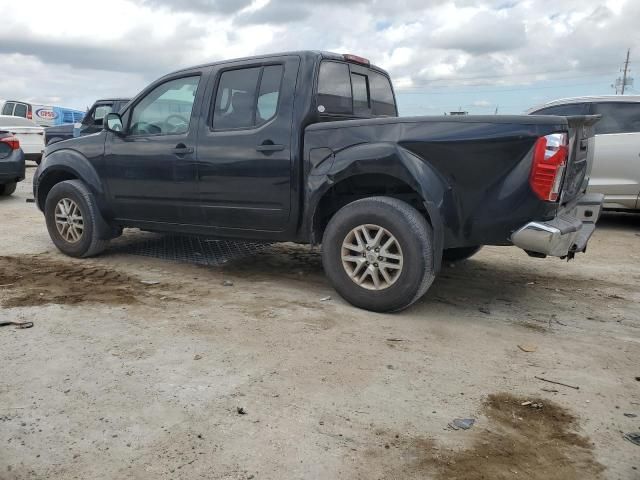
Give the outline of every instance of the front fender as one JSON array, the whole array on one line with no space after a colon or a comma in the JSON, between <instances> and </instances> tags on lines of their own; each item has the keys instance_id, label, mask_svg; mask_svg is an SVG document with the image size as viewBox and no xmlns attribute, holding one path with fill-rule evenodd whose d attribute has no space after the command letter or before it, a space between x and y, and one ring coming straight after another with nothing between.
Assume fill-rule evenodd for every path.
<instances>
[{"instance_id":1,"label":"front fender","mask_svg":"<svg viewBox=\"0 0 640 480\"><path fill-rule=\"evenodd\" d=\"M49 184L56 178L68 178L73 177L82 180L87 186L95 198L101 213L106 208L105 201L105 193L103 184L95 168L89 159L81 153L75 150L68 148L59 148L45 156L34 176L34 197L40 210L44 210L44 199L39 193L40 186L49 189L53 186Z\"/></svg>"},{"instance_id":2,"label":"front fender","mask_svg":"<svg viewBox=\"0 0 640 480\"><path fill-rule=\"evenodd\" d=\"M342 181L357 175L374 174L386 175L403 182L416 192L421 198L433 229L434 248L436 253L436 266L440 266L440 257L444 242L444 230L443 219L450 207L451 190L443 177L424 160L412 152L394 143L380 142L382 143L364 143L348 147L334 153L331 165L326 174L319 174L312 170L307 177L307 183L303 231L308 232L310 238L315 240L313 231L314 221L320 201L330 188Z\"/></svg>"}]
</instances>

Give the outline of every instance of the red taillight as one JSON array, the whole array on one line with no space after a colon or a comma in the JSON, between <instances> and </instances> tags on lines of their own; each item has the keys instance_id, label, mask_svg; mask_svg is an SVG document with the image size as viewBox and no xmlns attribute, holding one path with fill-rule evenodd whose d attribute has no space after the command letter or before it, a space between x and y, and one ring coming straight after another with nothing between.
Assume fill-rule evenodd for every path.
<instances>
[{"instance_id":1,"label":"red taillight","mask_svg":"<svg viewBox=\"0 0 640 480\"><path fill-rule=\"evenodd\" d=\"M357 63L368 66L370 66L370 62L369 59L359 56L351 54L344 54L343 57L345 61L347 61Z\"/></svg>"},{"instance_id":2,"label":"red taillight","mask_svg":"<svg viewBox=\"0 0 640 480\"><path fill-rule=\"evenodd\" d=\"M562 180L568 157L568 138L566 133L558 133L540 137L536 142L533 153L533 162L530 177L530 186L535 193L541 200L548 201L557 201L559 196L562 184Z\"/></svg>"},{"instance_id":3,"label":"red taillight","mask_svg":"<svg viewBox=\"0 0 640 480\"><path fill-rule=\"evenodd\" d=\"M7 144L12 150L16 150L20 148L20 144L18 138L14 136L9 136L11 137L0 138L0 142Z\"/></svg>"}]
</instances>

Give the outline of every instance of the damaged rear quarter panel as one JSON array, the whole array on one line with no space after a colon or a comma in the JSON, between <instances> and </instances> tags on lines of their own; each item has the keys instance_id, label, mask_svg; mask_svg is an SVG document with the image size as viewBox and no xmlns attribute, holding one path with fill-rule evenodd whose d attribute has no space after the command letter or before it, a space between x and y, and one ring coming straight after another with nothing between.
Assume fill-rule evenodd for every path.
<instances>
[{"instance_id":1,"label":"damaged rear quarter panel","mask_svg":"<svg viewBox=\"0 0 640 480\"><path fill-rule=\"evenodd\" d=\"M530 117L519 116L491 117L478 116L465 118L427 117L389 118L335 122L313 125L305 131L305 177L307 182L303 231L312 233L313 217L320 199L336 183L355 175L377 173L391 176L405 182L422 197L434 229L437 243L444 248L480 244L508 244L511 231L532 218L545 218L553 215L556 206L539 201L530 189L528 181L531 164L531 151L537 137L556 131L566 130L566 125L551 122L529 121ZM310 151L315 149L331 150L334 154L318 164L310 163Z\"/></svg>"}]
</instances>

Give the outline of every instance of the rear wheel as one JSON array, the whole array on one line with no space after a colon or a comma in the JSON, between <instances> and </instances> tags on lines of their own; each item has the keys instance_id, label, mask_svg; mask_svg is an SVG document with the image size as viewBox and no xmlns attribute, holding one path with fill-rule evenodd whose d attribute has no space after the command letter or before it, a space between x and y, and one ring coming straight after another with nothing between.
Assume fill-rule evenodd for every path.
<instances>
[{"instance_id":1,"label":"rear wheel","mask_svg":"<svg viewBox=\"0 0 640 480\"><path fill-rule=\"evenodd\" d=\"M0 185L0 196L8 196L14 193L16 189L17 185L17 183L15 182L11 182L6 184Z\"/></svg>"},{"instance_id":2,"label":"rear wheel","mask_svg":"<svg viewBox=\"0 0 640 480\"><path fill-rule=\"evenodd\" d=\"M465 247L445 249L443 252L443 260L451 262L455 262L465 260L471 257L481 250L482 246L472 246L470 247Z\"/></svg>"},{"instance_id":3,"label":"rear wheel","mask_svg":"<svg viewBox=\"0 0 640 480\"><path fill-rule=\"evenodd\" d=\"M81 180L68 180L56 184L51 190L47 196L45 204L45 216L48 232L53 242L60 251L72 257L87 257L95 255L104 250L108 244L108 240L100 239L98 235L98 222L102 220L93 196Z\"/></svg>"},{"instance_id":4,"label":"rear wheel","mask_svg":"<svg viewBox=\"0 0 640 480\"><path fill-rule=\"evenodd\" d=\"M433 248L431 228L424 216L405 202L389 197L371 197L352 202L341 209L330 220L323 237L322 255L325 272L338 293L355 306L365 309L380 312L399 311L411 305L424 294L435 278L433 262Z\"/></svg>"}]
</instances>

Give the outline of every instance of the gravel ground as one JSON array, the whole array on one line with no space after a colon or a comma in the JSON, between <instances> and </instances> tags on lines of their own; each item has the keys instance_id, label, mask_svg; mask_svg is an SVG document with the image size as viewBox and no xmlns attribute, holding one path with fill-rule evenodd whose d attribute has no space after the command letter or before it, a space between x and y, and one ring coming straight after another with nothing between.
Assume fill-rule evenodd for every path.
<instances>
[{"instance_id":1,"label":"gravel ground","mask_svg":"<svg viewBox=\"0 0 640 480\"><path fill-rule=\"evenodd\" d=\"M42 217L29 198L32 169L13 197L0 199L0 320L34 321L33 329L0 328L0 479L193 479L504 479L640 479L640 448L622 437L640 427L640 216L605 215L585 254L568 263L555 259L531 259L516 248L486 248L470 261L446 266L426 296L408 311L391 316L354 309L337 296L325 280L317 251L289 244L276 245L221 267L207 267L125 254L115 250L84 262L64 257L50 243ZM449 427L454 418L475 418L470 430ZM545 382L535 377L558 381L577 388Z\"/></svg>"}]
</instances>

